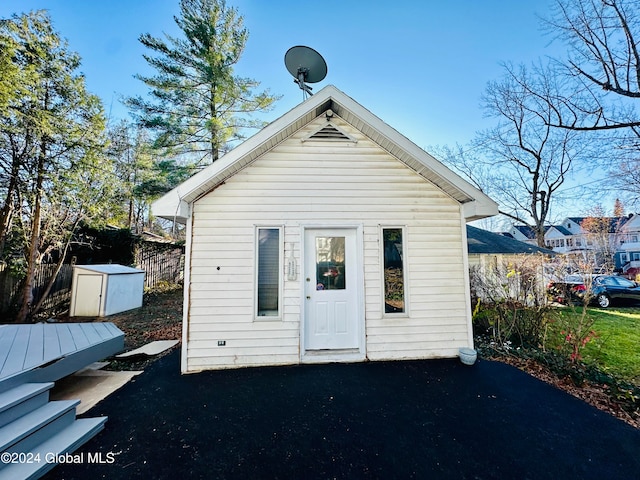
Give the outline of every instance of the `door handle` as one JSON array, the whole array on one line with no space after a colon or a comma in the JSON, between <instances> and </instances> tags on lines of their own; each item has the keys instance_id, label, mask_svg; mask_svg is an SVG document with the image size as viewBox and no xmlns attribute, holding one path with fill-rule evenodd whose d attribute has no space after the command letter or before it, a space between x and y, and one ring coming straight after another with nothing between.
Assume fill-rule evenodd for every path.
<instances>
[{"instance_id":1,"label":"door handle","mask_svg":"<svg viewBox=\"0 0 640 480\"><path fill-rule=\"evenodd\" d=\"M307 299L311 299L311 296L307 295L309 296L306 296Z\"/></svg>"}]
</instances>

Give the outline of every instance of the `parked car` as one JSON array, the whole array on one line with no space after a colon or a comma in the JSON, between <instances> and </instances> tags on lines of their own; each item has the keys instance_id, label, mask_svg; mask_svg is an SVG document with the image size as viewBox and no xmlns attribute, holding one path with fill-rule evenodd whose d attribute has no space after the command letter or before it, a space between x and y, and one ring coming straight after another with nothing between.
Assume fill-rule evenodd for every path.
<instances>
[{"instance_id":1,"label":"parked car","mask_svg":"<svg viewBox=\"0 0 640 480\"><path fill-rule=\"evenodd\" d=\"M594 277L593 281L591 294L596 304L602 308L606 308L610 306L612 300L619 301L629 301L640 302L640 286L635 282L623 277L607 275Z\"/></svg>"},{"instance_id":2,"label":"parked car","mask_svg":"<svg viewBox=\"0 0 640 480\"><path fill-rule=\"evenodd\" d=\"M588 276L574 275L570 275L561 280L554 280L549 283L547 290L550 298L561 303L580 303L584 301L584 297L588 292L591 302L602 308L607 308L611 305L612 301L640 302L640 285L623 277L612 275L598 275L591 277L590 284L591 289L586 289L585 280L589 281Z\"/></svg>"},{"instance_id":3,"label":"parked car","mask_svg":"<svg viewBox=\"0 0 640 480\"><path fill-rule=\"evenodd\" d=\"M579 275L568 275L563 278L550 281L547 287L547 293L551 301L552 300L562 304L581 303L583 302L584 293L586 292L583 276Z\"/></svg>"}]
</instances>

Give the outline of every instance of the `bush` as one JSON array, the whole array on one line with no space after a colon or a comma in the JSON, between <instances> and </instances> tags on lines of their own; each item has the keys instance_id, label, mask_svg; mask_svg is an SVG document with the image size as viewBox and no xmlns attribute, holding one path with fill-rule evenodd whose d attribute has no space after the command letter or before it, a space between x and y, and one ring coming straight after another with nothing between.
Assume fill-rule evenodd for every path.
<instances>
[{"instance_id":1,"label":"bush","mask_svg":"<svg viewBox=\"0 0 640 480\"><path fill-rule=\"evenodd\" d=\"M503 347L540 347L550 316L550 308L547 303L542 276L544 257L529 255L511 256L508 262L500 262L497 257L488 265L480 265L471 269L471 289L475 297L476 307L473 314L474 333L488 335L494 344Z\"/></svg>"},{"instance_id":2,"label":"bush","mask_svg":"<svg viewBox=\"0 0 640 480\"><path fill-rule=\"evenodd\" d=\"M474 311L473 316L474 334L479 335L488 335L496 345L514 347L532 347L537 348L542 345L543 339L550 317L550 308L546 306L529 307L512 300L505 300L491 305L483 305L479 300Z\"/></svg>"}]
</instances>

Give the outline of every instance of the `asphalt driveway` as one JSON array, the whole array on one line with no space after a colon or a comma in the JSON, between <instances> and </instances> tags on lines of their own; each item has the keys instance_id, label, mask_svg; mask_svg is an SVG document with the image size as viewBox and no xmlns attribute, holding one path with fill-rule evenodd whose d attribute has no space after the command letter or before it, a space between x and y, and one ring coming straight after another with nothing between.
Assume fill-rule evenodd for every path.
<instances>
[{"instance_id":1,"label":"asphalt driveway","mask_svg":"<svg viewBox=\"0 0 640 480\"><path fill-rule=\"evenodd\" d=\"M86 416L109 415L105 430L77 452L85 455L80 464L59 465L46 478L52 479L106 478L111 479L324 479L395 478L442 479L611 479L640 477L640 431L506 364L481 360L470 368L454 360L445 360L315 365L218 371L180 376L178 350L153 363L144 373L89 411ZM105 464L87 463L88 454L102 453Z\"/></svg>"}]
</instances>

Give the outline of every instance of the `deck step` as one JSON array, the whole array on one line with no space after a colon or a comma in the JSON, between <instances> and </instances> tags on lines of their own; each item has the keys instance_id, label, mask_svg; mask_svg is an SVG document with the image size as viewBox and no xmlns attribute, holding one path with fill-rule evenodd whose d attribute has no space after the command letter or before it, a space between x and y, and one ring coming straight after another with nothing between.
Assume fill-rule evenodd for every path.
<instances>
[{"instance_id":1,"label":"deck step","mask_svg":"<svg viewBox=\"0 0 640 480\"><path fill-rule=\"evenodd\" d=\"M46 404L49 398L49 390L55 385L50 382L48 383L29 383L21 385L5 392L0 393L0 427L7 425L20 417Z\"/></svg>"},{"instance_id":2,"label":"deck step","mask_svg":"<svg viewBox=\"0 0 640 480\"><path fill-rule=\"evenodd\" d=\"M63 430L57 433L30 450L31 457L34 461L30 463L20 463L10 464L0 470L0 480L32 480L37 479L56 466L55 457L73 452L101 431L104 427L107 417L78 419ZM92 459L80 457L83 463L89 463Z\"/></svg>"},{"instance_id":3,"label":"deck step","mask_svg":"<svg viewBox=\"0 0 640 480\"><path fill-rule=\"evenodd\" d=\"M80 402L79 400L50 402L0 428L0 452L27 452L33 446L37 445L69 425L75 420L76 413L75 408Z\"/></svg>"}]
</instances>

